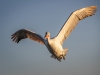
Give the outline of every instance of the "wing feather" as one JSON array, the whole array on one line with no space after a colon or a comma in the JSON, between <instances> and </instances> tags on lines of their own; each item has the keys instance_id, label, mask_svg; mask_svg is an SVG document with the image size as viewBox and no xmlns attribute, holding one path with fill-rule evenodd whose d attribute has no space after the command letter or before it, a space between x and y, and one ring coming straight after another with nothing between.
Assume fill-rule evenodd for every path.
<instances>
[{"instance_id":1,"label":"wing feather","mask_svg":"<svg viewBox=\"0 0 100 75\"><path fill-rule=\"evenodd\" d=\"M82 8L71 13L71 14L68 19L67 21L66 19L66 21L59 32L56 37L61 44L63 44L63 42L64 42L67 37L68 39L68 37L73 30L75 28L79 21L88 17L94 15L95 11L96 13L97 6L88 6L90 7Z\"/></svg>"},{"instance_id":2,"label":"wing feather","mask_svg":"<svg viewBox=\"0 0 100 75\"><path fill-rule=\"evenodd\" d=\"M33 32L27 29L21 29L17 31L12 35L11 39L16 42L18 43L19 41L23 39L28 38L32 40L40 43L44 45L45 41L44 43L44 39L41 35L34 33L36 32Z\"/></svg>"}]
</instances>

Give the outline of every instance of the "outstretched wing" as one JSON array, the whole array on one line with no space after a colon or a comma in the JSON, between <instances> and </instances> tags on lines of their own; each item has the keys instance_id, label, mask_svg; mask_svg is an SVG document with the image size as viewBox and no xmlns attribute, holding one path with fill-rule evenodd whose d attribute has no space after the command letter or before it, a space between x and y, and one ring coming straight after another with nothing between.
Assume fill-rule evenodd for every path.
<instances>
[{"instance_id":1,"label":"outstretched wing","mask_svg":"<svg viewBox=\"0 0 100 75\"><path fill-rule=\"evenodd\" d=\"M40 35L33 32L27 29L21 29L19 30L12 35L11 39L14 39L12 40L18 43L20 40L27 38L28 38L35 41L40 43L44 45L44 38Z\"/></svg>"},{"instance_id":2,"label":"outstretched wing","mask_svg":"<svg viewBox=\"0 0 100 75\"><path fill-rule=\"evenodd\" d=\"M79 21L88 17L94 15L95 11L96 13L97 6L88 6L90 7L82 8L73 12L72 13L69 17L68 19L64 24L56 37L57 40L58 38L58 40L62 45L63 43L64 42L67 37L68 39L68 37L74 28L75 28Z\"/></svg>"}]
</instances>

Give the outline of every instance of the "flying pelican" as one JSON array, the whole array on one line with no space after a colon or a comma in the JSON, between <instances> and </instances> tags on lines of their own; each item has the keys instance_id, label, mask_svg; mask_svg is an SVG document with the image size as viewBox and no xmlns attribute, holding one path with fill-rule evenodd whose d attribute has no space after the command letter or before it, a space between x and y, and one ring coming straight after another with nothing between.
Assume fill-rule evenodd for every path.
<instances>
[{"instance_id":1,"label":"flying pelican","mask_svg":"<svg viewBox=\"0 0 100 75\"><path fill-rule=\"evenodd\" d=\"M25 29L21 29L17 31L13 34L12 35L11 39L16 42L18 43L19 41L23 39L28 38L34 41L41 43L41 44L46 46L49 51L52 55L50 56L55 59L56 59L61 62L61 59L64 59L65 61L65 57L68 52L68 49L67 48L63 48L62 45L66 38L68 38L68 37L74 28L75 28L79 21L88 17L94 15L95 11L96 13L97 6L90 6L88 7L82 8L75 11L71 13L71 14L68 19L67 21L66 19L66 21L57 35L58 36L56 36L52 38L50 38L50 33L48 32L46 32L44 38L40 35L36 33L31 31L32 30Z\"/></svg>"}]
</instances>

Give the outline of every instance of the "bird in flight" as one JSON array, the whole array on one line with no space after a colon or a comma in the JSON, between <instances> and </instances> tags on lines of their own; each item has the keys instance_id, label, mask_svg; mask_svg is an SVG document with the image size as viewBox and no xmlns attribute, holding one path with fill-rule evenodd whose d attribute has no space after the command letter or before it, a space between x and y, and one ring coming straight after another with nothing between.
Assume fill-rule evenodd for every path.
<instances>
[{"instance_id":1,"label":"bird in flight","mask_svg":"<svg viewBox=\"0 0 100 75\"><path fill-rule=\"evenodd\" d=\"M65 61L65 57L68 52L68 49L67 48L63 48L62 46L64 41L66 40L64 39L67 39L70 34L76 26L80 20L84 19L95 14L97 7L98 6L91 6L83 8L82 8L75 11L71 13L69 17L64 24L56 36L52 38L50 38L50 33L48 32L46 32L44 37L43 37L40 35L30 30L26 29L21 29L17 31L13 34L12 35L11 39L16 42L19 43L19 41L21 41L23 39L28 38L32 40L40 43L41 44L46 46L48 50L51 54L51 58L57 59L57 60L61 62L61 59L64 59Z\"/></svg>"}]
</instances>

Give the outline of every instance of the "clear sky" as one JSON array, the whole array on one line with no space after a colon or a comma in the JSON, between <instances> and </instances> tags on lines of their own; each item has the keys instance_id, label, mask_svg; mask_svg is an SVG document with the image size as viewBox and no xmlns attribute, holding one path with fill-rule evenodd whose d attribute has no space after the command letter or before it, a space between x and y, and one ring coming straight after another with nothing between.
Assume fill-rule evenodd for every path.
<instances>
[{"instance_id":1,"label":"clear sky","mask_svg":"<svg viewBox=\"0 0 100 75\"><path fill-rule=\"evenodd\" d=\"M98 0L0 0L0 75L100 75L100 1ZM45 46L35 42L28 39L23 40L18 43L19 44L12 42L11 38L11 34L20 29L25 28L29 29L35 32L44 36L46 31L48 31L51 33L51 37L52 37L56 36L62 26L68 17L69 17L70 13L80 8L87 7L85 6L90 6L92 5L97 5L98 9L95 15L91 17L89 17L81 21L69 37L64 43L63 47L69 49L68 53L66 56L66 60L62 60L62 62L60 62L54 59L50 58L51 55Z\"/></svg>"}]
</instances>

